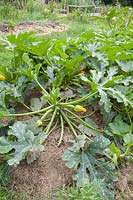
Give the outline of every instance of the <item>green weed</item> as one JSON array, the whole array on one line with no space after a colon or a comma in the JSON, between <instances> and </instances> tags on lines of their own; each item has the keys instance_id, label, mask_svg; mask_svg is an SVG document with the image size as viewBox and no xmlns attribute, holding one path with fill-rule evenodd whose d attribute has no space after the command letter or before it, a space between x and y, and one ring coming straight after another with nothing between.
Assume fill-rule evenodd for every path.
<instances>
[{"instance_id":1,"label":"green weed","mask_svg":"<svg viewBox=\"0 0 133 200\"><path fill-rule=\"evenodd\" d=\"M27 200L26 196L22 194L18 194L15 192L6 188L2 187L0 187L0 200Z\"/></svg>"},{"instance_id":2,"label":"green weed","mask_svg":"<svg viewBox=\"0 0 133 200\"><path fill-rule=\"evenodd\" d=\"M58 193L57 191L57 196L53 198L50 199L53 200L65 200L63 199L72 200L103 200L98 191L98 185L92 183L88 183L88 184L83 187L84 188L72 187L66 187L62 188Z\"/></svg>"}]
</instances>

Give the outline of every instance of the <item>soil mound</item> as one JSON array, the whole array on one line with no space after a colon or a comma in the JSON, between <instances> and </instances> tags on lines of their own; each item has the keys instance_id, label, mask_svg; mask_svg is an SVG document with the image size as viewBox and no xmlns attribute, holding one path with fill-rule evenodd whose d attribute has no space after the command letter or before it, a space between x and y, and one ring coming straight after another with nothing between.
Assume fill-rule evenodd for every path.
<instances>
[{"instance_id":1,"label":"soil mound","mask_svg":"<svg viewBox=\"0 0 133 200\"><path fill-rule=\"evenodd\" d=\"M62 144L58 147L58 142L60 134L60 128L52 133L51 134L44 145L45 147L45 151L41 153L41 156L33 163L29 165L24 162L23 162L16 168L12 168L11 173L12 183L11 187L18 192L27 193L30 200L34 198L36 200L47 199L47 198L50 193L54 193L55 190L60 188L66 185L71 185L72 183L72 170L68 169L65 165L61 158L62 155L65 150L69 145L70 147L70 140L72 139L72 135L68 133L68 130L66 129Z\"/></svg>"},{"instance_id":2,"label":"soil mound","mask_svg":"<svg viewBox=\"0 0 133 200\"><path fill-rule=\"evenodd\" d=\"M67 27L66 25L53 22L36 22L24 21L26 22L22 22L17 25L10 25L8 22L4 24L0 24L0 35L3 35L4 33L11 34L18 34L23 32L32 31L42 35L45 34L51 34L53 32L60 32L64 31L68 29L68 25Z\"/></svg>"}]
</instances>

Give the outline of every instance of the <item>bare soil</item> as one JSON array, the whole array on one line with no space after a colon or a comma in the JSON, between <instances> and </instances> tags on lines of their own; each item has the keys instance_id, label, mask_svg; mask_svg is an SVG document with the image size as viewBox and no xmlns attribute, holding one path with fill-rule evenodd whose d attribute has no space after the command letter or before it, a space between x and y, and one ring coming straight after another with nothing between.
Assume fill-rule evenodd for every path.
<instances>
[{"instance_id":1,"label":"bare soil","mask_svg":"<svg viewBox=\"0 0 133 200\"><path fill-rule=\"evenodd\" d=\"M133 163L129 165L129 166L121 168L122 169L119 169L117 173L118 173L118 179L116 183L116 188L117 192L116 196L117 194L116 200L133 200Z\"/></svg>"},{"instance_id":2,"label":"bare soil","mask_svg":"<svg viewBox=\"0 0 133 200\"><path fill-rule=\"evenodd\" d=\"M24 32L31 31L36 32L36 33L41 35L50 34L53 32L60 32L64 31L68 29L68 26L63 24L61 24L54 22L40 22L24 21L26 22L22 22L16 25L12 26L9 24L8 23L8 22L4 24L0 24L0 35L2 35L6 33L9 34L18 34Z\"/></svg>"},{"instance_id":3,"label":"bare soil","mask_svg":"<svg viewBox=\"0 0 133 200\"><path fill-rule=\"evenodd\" d=\"M66 185L71 185L72 183L72 175L73 171L72 170L67 168L61 158L63 153L68 146L70 146L70 141L72 138L72 136L68 131L66 127L65 133L62 144L59 147L58 144L57 146L60 135L60 131L59 127L58 130L54 131L48 138L44 145L46 149L42 152L40 157L30 165L28 165L24 160L17 168L13 167L11 171L11 175L12 183L11 188L17 191L18 192L27 193L28 197L29 200L36 199L34 200L47 199L47 197L50 193L54 193L54 191Z\"/></svg>"}]
</instances>

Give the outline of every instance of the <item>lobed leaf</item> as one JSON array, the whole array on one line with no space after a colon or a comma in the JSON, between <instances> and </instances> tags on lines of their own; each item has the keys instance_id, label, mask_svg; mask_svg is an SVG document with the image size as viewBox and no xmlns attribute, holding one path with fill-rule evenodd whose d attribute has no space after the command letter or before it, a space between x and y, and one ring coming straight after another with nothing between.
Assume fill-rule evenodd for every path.
<instances>
[{"instance_id":1,"label":"lobed leaf","mask_svg":"<svg viewBox=\"0 0 133 200\"><path fill-rule=\"evenodd\" d=\"M44 146L41 143L45 140L47 136L45 133L41 132L37 135L35 136L33 132L30 129L29 131L28 125L21 122L17 122L12 126L10 126L10 128L8 132L8 136L6 137L0 137L0 153L3 154L7 153L11 151L12 151L11 156L12 157L8 160L8 164L11 165L17 165L19 164L21 160L25 159L27 156L27 162L30 163L36 159L40 154L40 152L44 150ZM11 136L15 136L16 137L12 140ZM31 151L31 156L29 156L29 154Z\"/></svg>"}]
</instances>

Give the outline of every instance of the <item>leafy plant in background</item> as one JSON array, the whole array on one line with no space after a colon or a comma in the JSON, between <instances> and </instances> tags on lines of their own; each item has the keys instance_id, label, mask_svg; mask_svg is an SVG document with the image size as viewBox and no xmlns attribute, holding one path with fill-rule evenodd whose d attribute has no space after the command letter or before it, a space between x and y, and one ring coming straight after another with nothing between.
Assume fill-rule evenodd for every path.
<instances>
[{"instance_id":1,"label":"leafy plant in background","mask_svg":"<svg viewBox=\"0 0 133 200\"><path fill-rule=\"evenodd\" d=\"M17 9L13 6L8 3L2 2L1 0L0 9L0 19L3 19L1 20L5 19L7 19L5 20L12 18L10 19L14 20L18 17L18 13L19 13ZM9 14L10 12L10 16Z\"/></svg>"},{"instance_id":2,"label":"leafy plant in background","mask_svg":"<svg viewBox=\"0 0 133 200\"><path fill-rule=\"evenodd\" d=\"M118 7L114 8L113 8L109 10L107 14L106 19L108 21L109 25L112 30L116 30L114 29L119 30L125 28L127 29L128 28L132 26L133 25L132 22L133 17L132 14L132 9L130 9L127 7L124 8Z\"/></svg>"},{"instance_id":3,"label":"leafy plant in background","mask_svg":"<svg viewBox=\"0 0 133 200\"><path fill-rule=\"evenodd\" d=\"M79 9L75 9L66 17L69 19L71 19L77 21L82 21L87 23L88 21L89 23L89 19L90 13L89 15L90 11L85 11L87 12L82 11Z\"/></svg>"}]
</instances>

